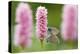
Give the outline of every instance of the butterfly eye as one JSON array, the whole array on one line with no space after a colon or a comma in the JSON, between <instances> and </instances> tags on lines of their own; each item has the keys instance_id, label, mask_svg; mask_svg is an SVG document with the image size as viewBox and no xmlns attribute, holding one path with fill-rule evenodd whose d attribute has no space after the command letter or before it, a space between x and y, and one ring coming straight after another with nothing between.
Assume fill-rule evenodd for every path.
<instances>
[{"instance_id":1,"label":"butterfly eye","mask_svg":"<svg viewBox=\"0 0 80 54\"><path fill-rule=\"evenodd\" d=\"M51 32L53 30L51 28L47 28L49 29L47 30Z\"/></svg>"}]
</instances>

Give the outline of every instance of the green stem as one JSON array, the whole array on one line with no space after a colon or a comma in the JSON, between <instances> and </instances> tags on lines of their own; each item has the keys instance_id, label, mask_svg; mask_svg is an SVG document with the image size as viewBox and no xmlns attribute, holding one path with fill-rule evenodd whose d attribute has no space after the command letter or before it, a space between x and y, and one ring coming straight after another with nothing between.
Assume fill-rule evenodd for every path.
<instances>
[{"instance_id":1,"label":"green stem","mask_svg":"<svg viewBox=\"0 0 80 54\"><path fill-rule=\"evenodd\" d=\"M41 44L41 48L43 48L43 39L40 39Z\"/></svg>"}]
</instances>

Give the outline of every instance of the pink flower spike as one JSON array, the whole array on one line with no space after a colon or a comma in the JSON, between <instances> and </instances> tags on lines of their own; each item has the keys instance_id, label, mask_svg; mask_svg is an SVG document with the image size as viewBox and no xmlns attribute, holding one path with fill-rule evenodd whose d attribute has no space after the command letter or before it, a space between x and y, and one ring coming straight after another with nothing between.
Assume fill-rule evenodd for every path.
<instances>
[{"instance_id":1,"label":"pink flower spike","mask_svg":"<svg viewBox=\"0 0 80 54\"><path fill-rule=\"evenodd\" d=\"M44 7L41 6L37 8L36 17L36 31L37 35L41 42L42 43L44 39L47 35L47 9Z\"/></svg>"},{"instance_id":2,"label":"pink flower spike","mask_svg":"<svg viewBox=\"0 0 80 54\"><path fill-rule=\"evenodd\" d=\"M32 31L32 26L33 28L32 24L33 26L32 21L32 10L31 10L29 5L26 3L20 3L17 8L16 11L16 22L19 24L15 26L17 26L15 30L15 36L14 41L15 39L15 44L24 48L27 47L29 47L31 43L32 39L31 41Z\"/></svg>"},{"instance_id":3,"label":"pink flower spike","mask_svg":"<svg viewBox=\"0 0 80 54\"><path fill-rule=\"evenodd\" d=\"M62 38L65 40L76 40L78 36L78 31L77 33L78 27L77 28L78 24L77 26L78 22L77 24L78 17L78 6L76 5L64 5L62 19L62 23L61 28Z\"/></svg>"}]
</instances>

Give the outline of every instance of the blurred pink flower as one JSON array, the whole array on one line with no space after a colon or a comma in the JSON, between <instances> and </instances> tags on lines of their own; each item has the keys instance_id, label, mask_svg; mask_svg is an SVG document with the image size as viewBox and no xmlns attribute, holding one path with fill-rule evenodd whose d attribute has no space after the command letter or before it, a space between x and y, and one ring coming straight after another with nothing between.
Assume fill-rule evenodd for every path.
<instances>
[{"instance_id":1,"label":"blurred pink flower","mask_svg":"<svg viewBox=\"0 0 80 54\"><path fill-rule=\"evenodd\" d=\"M17 26L16 24L15 35L15 43L16 45L20 45L22 47L27 47L31 45L31 41L32 31L32 12L29 5L25 3L20 3L17 8L16 11L16 21L18 24Z\"/></svg>"},{"instance_id":2,"label":"blurred pink flower","mask_svg":"<svg viewBox=\"0 0 80 54\"><path fill-rule=\"evenodd\" d=\"M64 5L63 11L62 20L61 30L62 36L64 40L76 40L78 36L78 31L77 33L78 27L77 28L78 24L77 26L78 22L77 24L78 17L78 6L76 5Z\"/></svg>"},{"instance_id":3,"label":"blurred pink flower","mask_svg":"<svg viewBox=\"0 0 80 54\"><path fill-rule=\"evenodd\" d=\"M47 9L44 7L41 6L37 8L36 17L36 32L39 39L42 40L46 37L47 33Z\"/></svg>"}]
</instances>

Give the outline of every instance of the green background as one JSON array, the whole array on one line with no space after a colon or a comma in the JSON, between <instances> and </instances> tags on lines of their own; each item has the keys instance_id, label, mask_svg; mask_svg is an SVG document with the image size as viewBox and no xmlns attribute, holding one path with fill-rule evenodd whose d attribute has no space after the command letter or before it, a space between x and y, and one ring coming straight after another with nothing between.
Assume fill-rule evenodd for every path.
<instances>
[{"instance_id":1,"label":"green background","mask_svg":"<svg viewBox=\"0 0 80 54\"><path fill-rule=\"evenodd\" d=\"M57 35L60 41L59 45L58 43L53 44L51 43L46 43L48 42L44 41L44 46L42 49L41 46L40 42L37 38L36 40L36 36L35 33L34 34L33 32L32 43L32 47L31 48L27 48L23 49L21 47L17 47L13 44L14 30L14 26L16 25L15 22L16 14L15 16L16 10L16 9L18 5L20 2L16 1L14 1L12 2L10 8L11 6L11 19L12 33L11 37L12 39L12 44L11 42L12 46L12 50L11 48L12 52L24 52L37 51L44 51L57 50L70 49L76 49L77 47L77 41L68 41L64 42L62 39L60 34ZM33 17L34 27L34 33L35 31L36 19L35 20L36 17L35 16L37 8L37 7L42 6L46 7L46 8L48 11L47 20L48 18L48 26L50 27L54 27L58 28L59 32L60 31L60 27L62 18L62 9L64 5L62 4L56 4L42 3L38 3L30 2L26 2L31 6L33 13Z\"/></svg>"}]
</instances>

